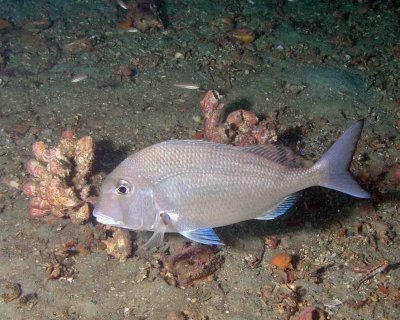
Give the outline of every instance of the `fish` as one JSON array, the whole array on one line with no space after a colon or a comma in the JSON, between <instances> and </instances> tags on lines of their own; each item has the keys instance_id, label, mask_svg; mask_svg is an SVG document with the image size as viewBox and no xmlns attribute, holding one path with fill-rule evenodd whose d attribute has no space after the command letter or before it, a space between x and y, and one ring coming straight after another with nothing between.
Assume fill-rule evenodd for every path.
<instances>
[{"instance_id":1,"label":"fish","mask_svg":"<svg viewBox=\"0 0 400 320\"><path fill-rule=\"evenodd\" d=\"M199 85L198 84L184 83L178 83L173 85L175 86L175 87L183 89L193 90L202 91L207 91Z\"/></svg>"},{"instance_id":2,"label":"fish","mask_svg":"<svg viewBox=\"0 0 400 320\"><path fill-rule=\"evenodd\" d=\"M270 144L241 147L202 140L170 140L149 146L131 155L119 164L106 178L101 186L99 195L93 214L99 223L139 231L153 231L152 235L142 248L158 246L164 242L164 233L179 233L190 240L207 245L224 245L213 229L251 219L270 220L282 215L296 203L304 189L314 186L327 187L360 198L370 198L370 194L359 185L348 170L363 127L363 121L359 121L346 130L332 146L313 166L306 168L300 167L293 152L284 146Z\"/></svg>"},{"instance_id":3,"label":"fish","mask_svg":"<svg viewBox=\"0 0 400 320\"><path fill-rule=\"evenodd\" d=\"M128 6L121 0L118 0L116 1L118 5L122 8L126 10L128 10Z\"/></svg>"},{"instance_id":4,"label":"fish","mask_svg":"<svg viewBox=\"0 0 400 320\"><path fill-rule=\"evenodd\" d=\"M72 76L71 81L72 83L76 83L84 80L88 78L89 77L85 74L76 74Z\"/></svg>"},{"instance_id":5,"label":"fish","mask_svg":"<svg viewBox=\"0 0 400 320\"><path fill-rule=\"evenodd\" d=\"M125 30L125 31L129 33L138 33L139 31L137 28L131 27Z\"/></svg>"}]
</instances>

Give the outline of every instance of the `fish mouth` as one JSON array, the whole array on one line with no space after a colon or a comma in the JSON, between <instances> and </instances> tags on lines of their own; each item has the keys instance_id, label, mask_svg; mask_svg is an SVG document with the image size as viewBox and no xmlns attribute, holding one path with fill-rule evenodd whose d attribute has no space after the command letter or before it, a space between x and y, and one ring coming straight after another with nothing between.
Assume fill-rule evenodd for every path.
<instances>
[{"instance_id":1,"label":"fish mouth","mask_svg":"<svg viewBox=\"0 0 400 320\"><path fill-rule=\"evenodd\" d=\"M119 227L123 227L126 225L121 221L115 220L115 219L109 216L108 216L97 210L94 210L93 212L93 216L96 218L97 222L107 225L109 225Z\"/></svg>"}]
</instances>

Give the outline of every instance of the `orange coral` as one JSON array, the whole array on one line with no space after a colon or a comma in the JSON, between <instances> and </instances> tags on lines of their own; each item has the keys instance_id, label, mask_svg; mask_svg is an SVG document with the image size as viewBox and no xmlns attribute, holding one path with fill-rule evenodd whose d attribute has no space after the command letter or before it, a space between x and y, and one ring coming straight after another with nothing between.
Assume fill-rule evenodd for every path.
<instances>
[{"instance_id":1,"label":"orange coral","mask_svg":"<svg viewBox=\"0 0 400 320\"><path fill-rule=\"evenodd\" d=\"M126 16L126 20L121 22L117 23L117 28L127 30L133 27L142 32L153 30L163 30L165 26L164 25L159 16L159 11L157 7L156 1L148 0L138 0L138 1L126 4L128 12Z\"/></svg>"},{"instance_id":2,"label":"orange coral","mask_svg":"<svg viewBox=\"0 0 400 320\"><path fill-rule=\"evenodd\" d=\"M259 122L258 118L253 112L241 109L231 112L227 117L225 123L220 122L224 105L220 101L220 96L217 91L213 91L209 90L206 94L202 101L200 103L202 112L205 118L204 134L204 138L208 140L220 143L230 143L239 146L244 146L256 144L264 144L277 141L277 129L273 120L269 118Z\"/></svg>"},{"instance_id":3,"label":"orange coral","mask_svg":"<svg viewBox=\"0 0 400 320\"><path fill-rule=\"evenodd\" d=\"M132 16L132 27L136 28L142 32L153 30L163 30L165 27L160 17L159 10L157 6L157 1L151 0L137 0L137 1L129 3L127 5L129 11L128 15Z\"/></svg>"},{"instance_id":4,"label":"orange coral","mask_svg":"<svg viewBox=\"0 0 400 320\"><path fill-rule=\"evenodd\" d=\"M128 15L125 21L124 21L117 23L116 28L118 29L122 29L126 30L132 27L133 25L133 19L131 15Z\"/></svg>"},{"instance_id":5,"label":"orange coral","mask_svg":"<svg viewBox=\"0 0 400 320\"><path fill-rule=\"evenodd\" d=\"M215 91L209 90L203 99L200 103L202 113L204 114L205 118L204 138L212 141L221 143L225 143L229 142L229 139L225 133L225 127L220 123L221 113L224 106L219 100L220 98L219 92Z\"/></svg>"},{"instance_id":6,"label":"orange coral","mask_svg":"<svg viewBox=\"0 0 400 320\"><path fill-rule=\"evenodd\" d=\"M279 268L280 269L285 270L291 267L292 267L292 256L286 253L282 253L273 257L271 261L271 265Z\"/></svg>"},{"instance_id":7,"label":"orange coral","mask_svg":"<svg viewBox=\"0 0 400 320\"><path fill-rule=\"evenodd\" d=\"M70 217L73 223L81 223L89 218L90 214L90 207L87 200L89 196L90 185L87 184L87 177L90 171L93 159L94 149L92 138L88 136L78 139L73 131L65 131L62 135L59 143L56 147L50 148L42 141L38 141L33 144L33 151L35 158L28 161L26 166L28 172L33 178L22 186L22 191L27 195L31 197L30 204L30 217L39 217L51 214L58 217Z\"/></svg>"}]
</instances>

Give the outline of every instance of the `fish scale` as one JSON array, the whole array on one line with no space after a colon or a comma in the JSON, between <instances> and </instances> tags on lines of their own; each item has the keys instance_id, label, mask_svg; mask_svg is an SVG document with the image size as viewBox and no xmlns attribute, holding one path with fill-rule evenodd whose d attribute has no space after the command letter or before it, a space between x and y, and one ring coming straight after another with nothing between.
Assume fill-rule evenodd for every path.
<instances>
[{"instance_id":1,"label":"fish scale","mask_svg":"<svg viewBox=\"0 0 400 320\"><path fill-rule=\"evenodd\" d=\"M191 240L206 244L222 244L212 228L219 227L251 219L270 220L286 212L298 199L301 190L313 186L322 186L343 192L361 198L368 198L369 194L358 185L348 171L363 125L361 121L351 126L322 157L310 168L298 168L293 153L281 146L266 145L262 146L239 147L198 140L172 140L153 145L137 152L126 159L106 178L101 188L100 195L93 214L99 222L135 230L145 230L154 232L146 246L158 245L162 243L165 232L178 232Z\"/></svg>"},{"instance_id":2,"label":"fish scale","mask_svg":"<svg viewBox=\"0 0 400 320\"><path fill-rule=\"evenodd\" d=\"M237 148L225 147L207 143L197 146L188 142L189 146L183 145L172 149L171 145L161 145L159 150L149 151L148 158L156 156L161 149L168 148L173 152L165 151L160 159L160 163L165 159L180 159L173 163L168 163L168 172L155 177L154 183L160 186L164 194L168 194L170 201L184 213L191 216L190 223L198 224L201 219L208 221L218 212L220 219L213 218L211 227L216 227L258 217L266 208L274 205L287 194L287 190L282 190L283 194L277 193L266 202L266 196L278 187L279 176L275 170L265 170L266 166L272 165L276 167L279 165L261 157L253 157ZM230 158L235 158L234 164L226 161ZM180 178L171 179L172 174ZM209 156L199 158L199 154ZM245 212L239 216L238 212ZM280 170L286 170L283 166ZM186 164L183 168L181 163Z\"/></svg>"}]
</instances>

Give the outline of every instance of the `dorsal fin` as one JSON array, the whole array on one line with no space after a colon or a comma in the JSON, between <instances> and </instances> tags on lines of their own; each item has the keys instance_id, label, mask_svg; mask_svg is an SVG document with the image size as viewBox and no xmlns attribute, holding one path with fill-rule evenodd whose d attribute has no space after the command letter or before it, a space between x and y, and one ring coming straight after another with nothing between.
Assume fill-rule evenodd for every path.
<instances>
[{"instance_id":1,"label":"dorsal fin","mask_svg":"<svg viewBox=\"0 0 400 320\"><path fill-rule=\"evenodd\" d=\"M267 144L265 145L255 145L243 147L243 151L247 152L252 153L265 158L269 160L289 167L299 167L296 157L292 150L282 145Z\"/></svg>"}]
</instances>

